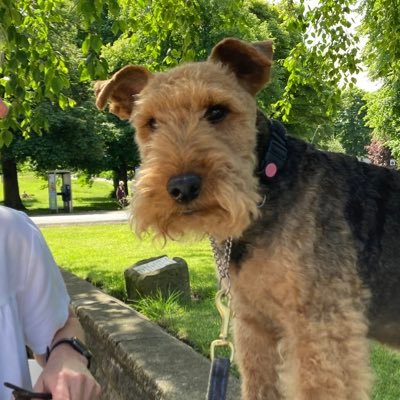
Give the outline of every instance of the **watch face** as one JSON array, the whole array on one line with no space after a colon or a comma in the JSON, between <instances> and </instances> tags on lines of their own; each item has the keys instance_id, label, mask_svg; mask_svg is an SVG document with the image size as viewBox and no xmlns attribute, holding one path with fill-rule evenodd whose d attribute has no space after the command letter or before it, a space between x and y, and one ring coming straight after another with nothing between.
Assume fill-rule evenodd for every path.
<instances>
[{"instance_id":1,"label":"watch face","mask_svg":"<svg viewBox=\"0 0 400 400\"><path fill-rule=\"evenodd\" d=\"M86 347L78 338L74 337L72 339L74 343L74 345L82 351L86 350Z\"/></svg>"},{"instance_id":2,"label":"watch face","mask_svg":"<svg viewBox=\"0 0 400 400\"><path fill-rule=\"evenodd\" d=\"M76 337L72 338L73 341L75 346L76 346L77 350L81 352L81 353L87 357L91 357L91 353L85 344Z\"/></svg>"},{"instance_id":3,"label":"watch face","mask_svg":"<svg viewBox=\"0 0 400 400\"><path fill-rule=\"evenodd\" d=\"M76 337L71 337L73 338L68 338L62 339L58 341L53 345L51 349L47 348L46 355L46 362L47 362L49 358L52 351L58 346L63 344L67 344L71 346L74 350L78 352L82 355L87 359L87 368L90 368L92 354L85 344Z\"/></svg>"}]
</instances>

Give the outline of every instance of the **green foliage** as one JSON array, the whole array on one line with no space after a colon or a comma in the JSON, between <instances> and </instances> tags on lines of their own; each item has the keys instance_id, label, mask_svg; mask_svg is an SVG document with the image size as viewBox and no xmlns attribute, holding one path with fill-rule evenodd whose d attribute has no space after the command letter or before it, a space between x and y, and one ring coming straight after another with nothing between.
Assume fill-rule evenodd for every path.
<instances>
[{"instance_id":1,"label":"green foliage","mask_svg":"<svg viewBox=\"0 0 400 400\"><path fill-rule=\"evenodd\" d=\"M374 137L378 139L391 149L393 156L400 162L400 81L385 84L381 89L374 93L368 94L367 99L368 109L366 119L368 126L372 128Z\"/></svg>"},{"instance_id":2,"label":"green foliage","mask_svg":"<svg viewBox=\"0 0 400 400\"><path fill-rule=\"evenodd\" d=\"M375 79L380 79L383 83L383 87L376 93L368 97L368 107L367 120L368 124L374 131L374 136L390 148L394 157L400 162L400 14L398 1L384 0L362 0L361 5L364 16L362 26L362 33L366 35L368 39L364 53L364 60L368 67L370 75Z\"/></svg>"},{"instance_id":3,"label":"green foliage","mask_svg":"<svg viewBox=\"0 0 400 400\"><path fill-rule=\"evenodd\" d=\"M364 60L369 68L370 75L375 79L381 78L386 82L395 81L399 81L400 61L400 18L399 5L398 1L388 0L363 0L360 6L360 10L363 14L361 33L367 35L368 39L364 53Z\"/></svg>"},{"instance_id":4,"label":"green foliage","mask_svg":"<svg viewBox=\"0 0 400 400\"><path fill-rule=\"evenodd\" d=\"M95 113L96 117L96 123L95 127L97 136L101 138L104 148L102 163L102 170L115 170L113 171L123 170L127 171L133 169L140 164L138 151L134 139L134 132L131 125L126 121L122 121L117 117L109 113Z\"/></svg>"},{"instance_id":5,"label":"green foliage","mask_svg":"<svg viewBox=\"0 0 400 400\"><path fill-rule=\"evenodd\" d=\"M44 100L65 109L73 105L76 98L68 88L78 75L83 80L105 78L112 71L130 62L144 64L155 70L161 70L183 61L204 59L217 41L226 36L235 36L250 40L260 40L272 36L276 48L272 82L267 91L260 94L259 103L268 113L284 120L292 133L311 139L317 139L320 132L327 132L330 141L332 136L326 126L337 111L341 99L339 86L344 83L351 87L356 80L351 76L359 70L359 59L357 49L357 36L352 29L351 13L356 4L355 0L336 0L322 1L311 7L303 0L298 3L286 0L273 4L256 0L142 0L134 2L126 0L52 0L33 3L26 0L1 0L0 15L6 39L3 44L4 62L0 70L0 94L12 105L9 117L0 122L0 145L9 144L17 131L25 138L33 132L40 133L49 128L49 119L41 106ZM400 23L397 3L387 0L364 0L358 4L363 17L362 33L369 38L364 56L373 77L384 79L385 86L381 95L369 102L368 123L378 137L385 140L395 155L399 155L399 62ZM347 151L360 153L360 149L351 148L349 140L344 146ZM72 49L77 43L81 48L81 55Z\"/></svg>"},{"instance_id":6,"label":"green foliage","mask_svg":"<svg viewBox=\"0 0 400 400\"><path fill-rule=\"evenodd\" d=\"M343 80L351 85L356 82L350 75L356 73L359 69L357 56L356 37L348 32L351 25L349 18L350 8L354 0L343 0L339 1L333 0L319 2L314 8L306 7L304 0L302 0L299 6L295 6L293 2L288 2L284 12L285 23L288 30L302 33L302 39L291 49L290 54L284 61L284 65L289 73L288 81L281 99L275 104L276 112L282 116L283 120L287 121L292 111L293 102L305 85L310 86L317 96L326 107L327 115L333 115L340 98L339 82Z\"/></svg>"},{"instance_id":7,"label":"green foliage","mask_svg":"<svg viewBox=\"0 0 400 400\"><path fill-rule=\"evenodd\" d=\"M8 117L0 121L0 147L11 142L13 132L21 132L23 136L27 136L32 132L40 133L48 127L48 121L44 114L36 107L43 99L47 99L58 104L62 109L75 104L65 93L65 89L69 87L70 83L68 75L69 71L62 53L51 39L52 31L56 31L63 21L60 11L63 1L59 0L47 0L33 3L29 0L2 0L0 4L0 14L1 28L4 32L4 39L2 45L3 61L0 65L0 94L11 106Z\"/></svg>"},{"instance_id":8,"label":"green foliage","mask_svg":"<svg viewBox=\"0 0 400 400\"><path fill-rule=\"evenodd\" d=\"M371 141L372 130L366 126L365 120L367 111L366 102L364 98L366 94L360 89L354 88L344 92L338 113L334 121L334 129L336 136L340 141L346 153L355 156L365 156L366 152L366 147Z\"/></svg>"},{"instance_id":9,"label":"green foliage","mask_svg":"<svg viewBox=\"0 0 400 400\"><path fill-rule=\"evenodd\" d=\"M99 21L105 14L112 22L111 29L114 33L123 32L122 39L134 37L134 41L139 39L141 46L141 51L146 53L148 65L154 67L176 65L179 61L192 60L205 54L195 52L196 48L205 48L200 43L208 37L202 34L207 26L203 24L202 14L206 11L208 15L217 15L220 22L220 33L230 21L236 21L236 25L240 26L240 10L244 0L190 0L158 0L150 1L142 0L133 2L126 0L97 0L92 7L92 1L84 0L78 0L78 10L82 20L83 27L87 34L82 43L82 49L86 57L85 62L80 65L81 76L83 80L103 78L107 75L108 63L101 53L101 25Z\"/></svg>"},{"instance_id":10,"label":"green foliage","mask_svg":"<svg viewBox=\"0 0 400 400\"><path fill-rule=\"evenodd\" d=\"M187 1L157 0L150 2L145 1L131 2L121 1L121 19L128 22L126 30L113 44L109 44L101 53L113 70L129 63L137 63L146 65L156 71L174 66L180 62L205 59L212 46L220 39L227 36L245 36L243 5L243 0L227 0L221 1L207 0Z\"/></svg>"},{"instance_id":11,"label":"green foliage","mask_svg":"<svg viewBox=\"0 0 400 400\"><path fill-rule=\"evenodd\" d=\"M49 104L43 104L41 108L49 120L48 131L45 135L40 135L36 133L32 133L29 138L25 139L19 134L16 135L8 150L13 152L14 156L18 161L31 160L31 165L34 170L40 173L45 174L47 170L63 169L78 170L84 170L90 173L94 173L102 169L104 162L104 151L102 139L96 132L95 119L90 116L94 115L94 106L92 100L90 103L64 111ZM87 112L91 110L90 114Z\"/></svg>"}]
</instances>

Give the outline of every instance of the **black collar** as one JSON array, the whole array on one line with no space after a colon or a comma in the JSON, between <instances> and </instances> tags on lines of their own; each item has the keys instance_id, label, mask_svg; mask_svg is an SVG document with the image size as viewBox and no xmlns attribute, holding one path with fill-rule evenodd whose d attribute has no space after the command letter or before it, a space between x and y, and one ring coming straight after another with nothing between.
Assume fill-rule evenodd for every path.
<instances>
[{"instance_id":1,"label":"black collar","mask_svg":"<svg viewBox=\"0 0 400 400\"><path fill-rule=\"evenodd\" d=\"M286 130L283 124L278 121L273 119L268 120L269 136L266 147L267 147L266 151L259 164L258 172L264 179L272 180L283 167L287 158L287 147Z\"/></svg>"}]
</instances>

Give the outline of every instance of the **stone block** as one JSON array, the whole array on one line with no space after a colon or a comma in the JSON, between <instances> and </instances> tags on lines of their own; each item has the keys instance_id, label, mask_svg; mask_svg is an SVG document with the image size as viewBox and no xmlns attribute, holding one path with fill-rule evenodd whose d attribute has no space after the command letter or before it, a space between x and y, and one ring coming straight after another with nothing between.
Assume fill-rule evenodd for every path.
<instances>
[{"instance_id":1,"label":"stone block","mask_svg":"<svg viewBox=\"0 0 400 400\"><path fill-rule=\"evenodd\" d=\"M178 292L181 296L181 300L186 301L190 301L190 286L188 265L182 258L176 257L172 259L164 255L165 256L156 257L140 261L124 271L127 294L130 301L136 301L145 296L155 296L159 291L166 298L173 292Z\"/></svg>"}]
</instances>

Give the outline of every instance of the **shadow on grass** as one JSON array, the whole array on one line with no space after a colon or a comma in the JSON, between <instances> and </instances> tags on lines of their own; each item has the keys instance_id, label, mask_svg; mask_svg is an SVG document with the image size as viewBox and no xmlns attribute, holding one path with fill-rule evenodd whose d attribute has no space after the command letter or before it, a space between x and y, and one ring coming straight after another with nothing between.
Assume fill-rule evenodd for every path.
<instances>
[{"instance_id":1,"label":"shadow on grass","mask_svg":"<svg viewBox=\"0 0 400 400\"><path fill-rule=\"evenodd\" d=\"M123 276L123 272L119 273L108 271L95 271L96 266L92 268L89 268L89 271L84 279L103 291L108 294L122 301L127 301L127 294L125 286L125 282Z\"/></svg>"},{"instance_id":2,"label":"shadow on grass","mask_svg":"<svg viewBox=\"0 0 400 400\"><path fill-rule=\"evenodd\" d=\"M111 200L105 202L103 197L102 201L95 202L91 201L85 205L81 205L77 206L73 205L73 213L78 213L94 211L110 211L119 210L120 208L117 203ZM32 206L27 202L23 201L23 203L27 209L26 211L28 215L32 216L37 215L65 214L70 213L62 207L63 206L59 207L58 212L53 211L48 208L29 208Z\"/></svg>"}]
</instances>

